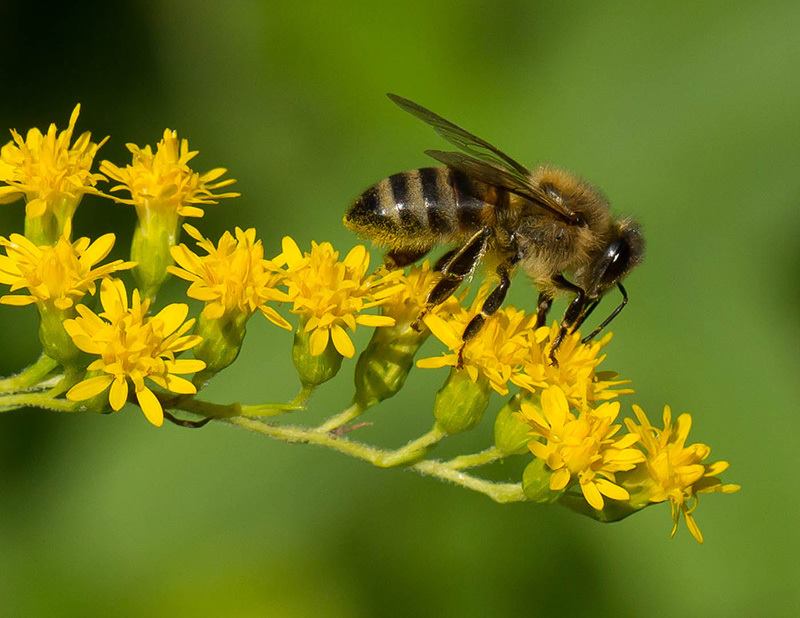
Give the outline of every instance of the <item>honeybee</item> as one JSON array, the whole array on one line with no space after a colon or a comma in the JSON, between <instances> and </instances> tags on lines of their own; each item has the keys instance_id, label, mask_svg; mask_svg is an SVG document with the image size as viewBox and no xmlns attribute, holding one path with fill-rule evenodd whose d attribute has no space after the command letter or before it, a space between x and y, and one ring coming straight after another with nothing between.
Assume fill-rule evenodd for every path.
<instances>
[{"instance_id":1,"label":"honeybee","mask_svg":"<svg viewBox=\"0 0 800 618\"><path fill-rule=\"evenodd\" d=\"M416 261L440 244L454 246L435 264L442 276L429 293L423 314L448 298L484 258L490 258L500 281L486 298L479 313L466 326L462 338L464 344L479 331L486 318L498 310L507 294L515 268L523 270L538 289L537 326L544 325L554 297L560 293L573 294L549 353L550 362L557 366L557 350L566 335L578 329L612 288L618 288L622 300L602 322L581 341L589 342L619 314L629 299L621 280L644 258L644 240L640 227L633 219L612 217L607 200L597 189L565 170L542 164L531 171L494 146L418 104L394 94L387 95L396 105L430 125L442 138L459 148L460 152L429 150L424 152L445 166L420 168L391 175L364 191L345 213L344 224L353 231L389 248L385 260L389 267L403 267Z\"/></svg>"}]
</instances>

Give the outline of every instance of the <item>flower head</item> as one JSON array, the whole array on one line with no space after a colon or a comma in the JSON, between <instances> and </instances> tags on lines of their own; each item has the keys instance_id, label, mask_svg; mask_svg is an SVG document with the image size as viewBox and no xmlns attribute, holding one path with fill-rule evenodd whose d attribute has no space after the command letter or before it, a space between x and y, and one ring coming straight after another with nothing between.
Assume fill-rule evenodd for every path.
<instances>
[{"instance_id":1,"label":"flower head","mask_svg":"<svg viewBox=\"0 0 800 618\"><path fill-rule=\"evenodd\" d=\"M239 193L232 192L218 193L213 191L235 184L235 179L218 180L228 171L223 168L215 168L202 174L192 170L188 164L199 152L189 150L188 139L179 140L176 130L165 129L162 140L157 144L155 154L149 144L142 148L130 143L126 146L132 154L132 163L122 168L108 161L101 162L100 170L110 178L119 182L111 191L126 191L130 193L130 199L116 198L118 202L135 205L140 209L154 208L170 210L184 217L202 217L204 212L200 206L217 203L217 199L239 197Z\"/></svg>"},{"instance_id":2,"label":"flower head","mask_svg":"<svg viewBox=\"0 0 800 618\"><path fill-rule=\"evenodd\" d=\"M11 131L12 139L0 149L0 181L6 185L0 187L0 203L12 202L23 196L27 199L26 212L27 218L38 218L48 213L54 216L58 223L57 227L42 239L53 242L71 219L84 193L100 193L94 188L98 181L105 181L104 175L90 172L97 150L107 141L107 137L97 143L91 142L91 132L84 132L71 144L80 109L79 103L73 110L67 128L59 132L55 124L51 124L45 134L37 128L30 129L24 139L15 129Z\"/></svg>"},{"instance_id":3,"label":"flower head","mask_svg":"<svg viewBox=\"0 0 800 618\"><path fill-rule=\"evenodd\" d=\"M558 351L558 366L553 365L550 360L549 353L553 341L558 335L560 327L555 321L551 327L546 326L529 331L530 343L530 352L521 369L514 377L514 383L530 391L547 388L549 386L559 386L571 403L581 406L594 402L609 400L623 394L633 393L631 389L618 387L628 384L628 380L619 380L614 372L601 372L596 369L606 357L601 352L612 338L611 332L599 340L585 344L581 343L581 336L578 332L566 335Z\"/></svg>"},{"instance_id":4,"label":"flower head","mask_svg":"<svg viewBox=\"0 0 800 618\"><path fill-rule=\"evenodd\" d=\"M138 403L148 421L157 426L163 423L163 409L157 397L145 383L145 378L167 390L181 394L195 394L197 388L189 381L178 376L196 372L206 367L203 361L191 359L175 359L176 354L196 346L200 341L200 337L187 334L194 326L194 318L187 321L188 307L184 304L170 304L154 316L148 316L149 301L141 299L138 290L134 290L130 305L124 284L120 280L107 279L102 282L100 294L103 312L97 314L81 304L77 308L80 317L64 321L64 327L78 348L98 358L87 367L88 371L100 373L78 383L67 392L67 398L74 401L87 400L109 389L109 402L113 410L119 411L128 399L129 382L133 384Z\"/></svg>"},{"instance_id":5,"label":"flower head","mask_svg":"<svg viewBox=\"0 0 800 618\"><path fill-rule=\"evenodd\" d=\"M538 458L544 461L552 472L549 483L550 489L556 492L565 489L572 481L577 480L584 498L594 509L603 510L604 496L616 500L627 500L630 496L627 490L616 483L615 473L633 469L635 464L644 460L643 454L637 448L631 448L638 438L638 434L632 433L620 437L615 437L622 425L613 423L620 412L619 402L605 402L595 409L585 408L576 416L570 410L568 401L562 389L553 385L541 393L541 410L529 402L523 401L521 408L521 418L530 424L533 434L542 437L544 441L534 440L529 443L530 450Z\"/></svg>"},{"instance_id":6,"label":"flower head","mask_svg":"<svg viewBox=\"0 0 800 618\"><path fill-rule=\"evenodd\" d=\"M480 331L465 344L460 364L474 382L481 376L488 379L493 389L503 395L508 393L507 383L511 380L514 374L530 354L528 333L536 316L527 316L523 311L510 307L505 307L488 317ZM434 335L448 347L450 352L438 357L422 359L417 362L417 367L434 368L445 366L459 367L459 352L462 347L464 330L474 316L479 302L471 311L459 309L448 320L436 314L426 314L424 321Z\"/></svg>"},{"instance_id":7,"label":"flower head","mask_svg":"<svg viewBox=\"0 0 800 618\"><path fill-rule=\"evenodd\" d=\"M324 353L331 339L335 348L342 356L350 358L355 354L355 347L344 328L355 331L357 324L374 327L394 325L395 321L390 317L361 313L367 309L381 305L400 289L396 282L401 275L398 271L390 273L368 274L369 255L364 245L356 245L341 262L338 254L330 243L312 243L311 251L302 253L294 240L287 236L283 238L282 246L283 252L273 261L286 267L283 275L288 299L293 305L291 312L303 316L304 322L302 327L309 336L309 350L314 357Z\"/></svg>"},{"instance_id":8,"label":"flower head","mask_svg":"<svg viewBox=\"0 0 800 618\"><path fill-rule=\"evenodd\" d=\"M183 244L172 248L171 254L178 266L169 267L168 272L191 282L187 296L206 302L203 312L204 319L216 319L236 313L249 316L259 309L271 322L290 331L291 325L272 307L268 306L266 302L286 300L286 295L275 288L282 280L279 267L272 262L264 259L263 243L255 238L256 231L253 227L245 231L237 227L234 235L226 231L215 246L212 241L204 238L195 227L185 224L184 228L189 235L197 241L197 245L206 255L197 255Z\"/></svg>"},{"instance_id":9,"label":"flower head","mask_svg":"<svg viewBox=\"0 0 800 618\"><path fill-rule=\"evenodd\" d=\"M633 409L639 424L627 418L626 424L631 432L635 432L646 453L644 465L637 468L638 474L631 474L631 489L643 492L649 502L654 503L670 500L673 524L671 535L675 535L682 513L690 533L699 543L703 543L703 536L693 516L701 493L734 493L740 489L739 485L722 483L718 476L729 467L729 462L702 463L710 454L710 446L700 443L685 445L692 422L689 413L680 414L673 425L670 406L665 406L663 414L664 429L652 427L643 409L634 405Z\"/></svg>"},{"instance_id":10,"label":"flower head","mask_svg":"<svg viewBox=\"0 0 800 618\"><path fill-rule=\"evenodd\" d=\"M11 305L25 305L33 303L52 304L56 309L67 310L87 293L94 294L97 280L108 276L115 272L132 268L135 264L118 260L100 266L96 265L110 253L116 238L112 233L103 235L92 242L84 237L72 242L68 239L69 227L53 246L37 246L21 234L11 234L9 239L0 236L0 246L5 249L7 255L0 255L0 282L11 286L12 292L27 288L27 294L11 294L0 297L0 303Z\"/></svg>"}]
</instances>

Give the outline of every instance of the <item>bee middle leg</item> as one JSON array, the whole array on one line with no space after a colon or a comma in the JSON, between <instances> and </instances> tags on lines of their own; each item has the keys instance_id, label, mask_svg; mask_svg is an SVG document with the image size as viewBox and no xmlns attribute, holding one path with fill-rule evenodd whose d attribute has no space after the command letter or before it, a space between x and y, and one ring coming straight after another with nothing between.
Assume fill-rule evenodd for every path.
<instances>
[{"instance_id":1,"label":"bee middle leg","mask_svg":"<svg viewBox=\"0 0 800 618\"><path fill-rule=\"evenodd\" d=\"M442 303L453 294L467 276L472 272L484 253L491 232L490 228L483 228L473 235L465 245L458 250L442 269L442 277L434 286L428 294L425 307L412 325L413 330L419 330L423 318L432 308Z\"/></svg>"},{"instance_id":2,"label":"bee middle leg","mask_svg":"<svg viewBox=\"0 0 800 618\"><path fill-rule=\"evenodd\" d=\"M545 325L549 311L553 302L553 298L549 293L541 292L538 297L537 304L537 311L536 328L539 328Z\"/></svg>"},{"instance_id":3,"label":"bee middle leg","mask_svg":"<svg viewBox=\"0 0 800 618\"><path fill-rule=\"evenodd\" d=\"M553 283L560 289L576 293L575 298L571 301L566 310L560 326L559 332L553 342L550 350L549 357L552 366L558 367L558 362L556 357L556 353L566 335L578 321L584 312L587 298L584 290L579 286L568 281L564 276L559 274L552 279Z\"/></svg>"},{"instance_id":4,"label":"bee middle leg","mask_svg":"<svg viewBox=\"0 0 800 618\"><path fill-rule=\"evenodd\" d=\"M467 342L475 336L480 330L485 322L486 318L495 313L501 306L506 296L511 283L510 276L511 270L519 259L515 256L497 267L496 272L500 280L498 284L487 297L484 301L480 312L471 319L462 334L462 343L458 353L458 360L457 367L460 368L463 364L463 352Z\"/></svg>"}]
</instances>

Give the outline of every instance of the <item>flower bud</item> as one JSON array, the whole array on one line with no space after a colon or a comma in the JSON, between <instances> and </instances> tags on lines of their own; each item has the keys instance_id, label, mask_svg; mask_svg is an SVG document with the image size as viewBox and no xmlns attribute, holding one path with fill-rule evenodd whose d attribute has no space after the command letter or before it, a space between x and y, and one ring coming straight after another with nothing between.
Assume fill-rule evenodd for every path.
<instances>
[{"instance_id":1,"label":"flower bud","mask_svg":"<svg viewBox=\"0 0 800 618\"><path fill-rule=\"evenodd\" d=\"M527 453L527 444L531 440L530 431L530 426L521 419L518 414L520 407L521 396L517 394L508 401L499 411L495 421L494 432L495 446L504 456Z\"/></svg>"},{"instance_id":2,"label":"flower bud","mask_svg":"<svg viewBox=\"0 0 800 618\"><path fill-rule=\"evenodd\" d=\"M304 388L314 388L335 377L341 366L343 356L337 351L332 339L329 339L326 348L321 354L314 356L311 352L310 341L311 333L304 332L305 320L302 320L295 333L292 351L292 358L302 384Z\"/></svg>"},{"instance_id":3,"label":"flower bud","mask_svg":"<svg viewBox=\"0 0 800 618\"><path fill-rule=\"evenodd\" d=\"M173 262L170 250L176 243L179 231L177 213L164 208L137 208L140 214L133 236L131 250L131 261L136 262L137 266L132 271L138 287L144 298L154 299L161 285L167 276L167 269Z\"/></svg>"},{"instance_id":4,"label":"flower bud","mask_svg":"<svg viewBox=\"0 0 800 618\"><path fill-rule=\"evenodd\" d=\"M550 489L550 480L552 472L546 465L545 461L540 459L536 458L524 469L522 483L523 491L528 499L534 502L541 503L551 503L556 501L560 497L564 490L558 491L554 491Z\"/></svg>"},{"instance_id":5,"label":"flower bud","mask_svg":"<svg viewBox=\"0 0 800 618\"><path fill-rule=\"evenodd\" d=\"M206 362L206 368L196 374L193 381L196 386L208 381L213 376L233 363L238 356L246 333L246 323L249 316L243 313L231 312L220 317L208 319L202 313L197 324L196 334L202 337L202 341L193 349L195 357Z\"/></svg>"},{"instance_id":6,"label":"flower bud","mask_svg":"<svg viewBox=\"0 0 800 618\"><path fill-rule=\"evenodd\" d=\"M488 381L481 376L474 383L470 378L467 372L453 367L445 383L437 393L434 405L434 414L437 426L448 434L454 434L466 431L473 428L479 423L488 404L491 391L491 387Z\"/></svg>"},{"instance_id":7,"label":"flower bud","mask_svg":"<svg viewBox=\"0 0 800 618\"><path fill-rule=\"evenodd\" d=\"M355 371L355 391L354 401L363 411L393 396L401 390L412 367L414 357L419 348L429 335L429 331L418 332L405 324L400 326L376 328L369 343L358 359Z\"/></svg>"}]
</instances>

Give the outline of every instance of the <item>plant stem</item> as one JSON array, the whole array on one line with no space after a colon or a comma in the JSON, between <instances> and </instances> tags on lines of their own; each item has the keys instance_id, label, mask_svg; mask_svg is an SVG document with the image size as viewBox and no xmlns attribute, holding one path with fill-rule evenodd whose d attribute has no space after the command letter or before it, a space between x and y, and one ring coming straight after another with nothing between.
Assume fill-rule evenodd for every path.
<instances>
[{"instance_id":1,"label":"plant stem","mask_svg":"<svg viewBox=\"0 0 800 618\"><path fill-rule=\"evenodd\" d=\"M352 405L344 410L340 413L333 416L328 419L316 429L322 432L330 432L338 429L356 418L362 414L364 410L359 404L353 403Z\"/></svg>"},{"instance_id":2,"label":"plant stem","mask_svg":"<svg viewBox=\"0 0 800 618\"><path fill-rule=\"evenodd\" d=\"M58 365L56 361L44 354L42 354L35 362L15 375L0 380L0 393L10 393L24 391L31 389L49 375Z\"/></svg>"},{"instance_id":3,"label":"plant stem","mask_svg":"<svg viewBox=\"0 0 800 618\"><path fill-rule=\"evenodd\" d=\"M456 470L461 470L486 465L503 458L503 453L498 450L494 445L480 452L456 457L446 462L447 467Z\"/></svg>"},{"instance_id":4,"label":"plant stem","mask_svg":"<svg viewBox=\"0 0 800 618\"><path fill-rule=\"evenodd\" d=\"M418 455L420 447L427 447L441 439L443 433L435 428L407 445L395 451L382 450L343 438L338 437L328 432L294 426L280 426L270 425L257 420L241 417L225 418L226 422L250 431L289 443L312 444L325 447L381 467L387 467L387 464L398 465L404 461L408 464L410 454ZM477 478L454 469L442 462L431 460L425 460L412 464L408 468L422 475L441 479L486 495L498 503L517 502L525 501L525 497L520 483L497 483Z\"/></svg>"},{"instance_id":5,"label":"plant stem","mask_svg":"<svg viewBox=\"0 0 800 618\"><path fill-rule=\"evenodd\" d=\"M34 407L59 412L79 412L87 410L85 404L64 399L56 399L46 394L30 393L17 394L0 395L0 411L4 412L26 407Z\"/></svg>"}]
</instances>

